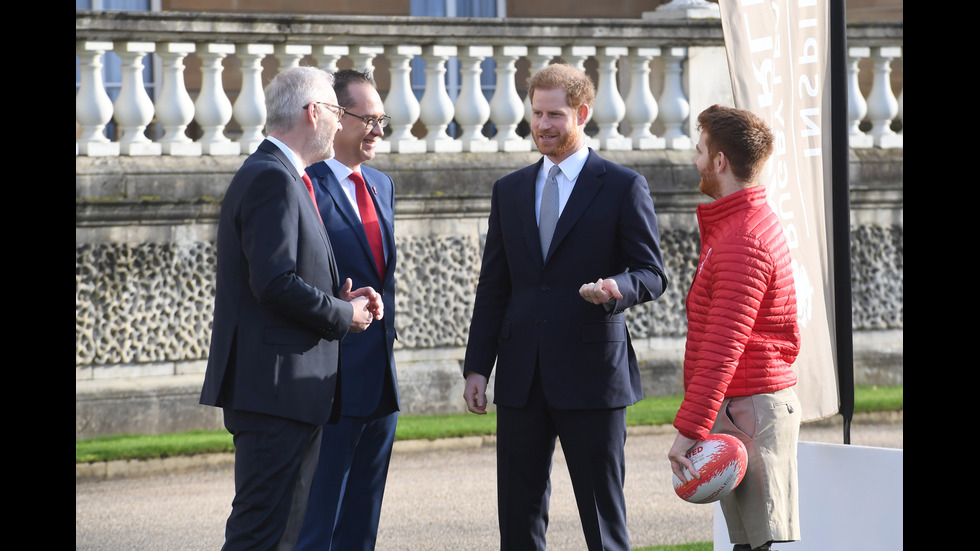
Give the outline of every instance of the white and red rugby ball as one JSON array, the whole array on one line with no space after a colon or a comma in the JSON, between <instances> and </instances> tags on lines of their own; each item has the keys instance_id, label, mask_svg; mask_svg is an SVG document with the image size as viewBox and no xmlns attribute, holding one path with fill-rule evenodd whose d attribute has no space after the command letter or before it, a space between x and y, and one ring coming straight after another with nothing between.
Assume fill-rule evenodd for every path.
<instances>
[{"instance_id":1,"label":"white and red rugby ball","mask_svg":"<svg viewBox=\"0 0 980 551\"><path fill-rule=\"evenodd\" d=\"M674 475L673 480L674 489L678 496L690 503L705 504L719 500L730 494L743 479L747 465L747 452L743 443L734 436L723 434L712 434L701 440L686 454L701 477L684 482Z\"/></svg>"}]
</instances>

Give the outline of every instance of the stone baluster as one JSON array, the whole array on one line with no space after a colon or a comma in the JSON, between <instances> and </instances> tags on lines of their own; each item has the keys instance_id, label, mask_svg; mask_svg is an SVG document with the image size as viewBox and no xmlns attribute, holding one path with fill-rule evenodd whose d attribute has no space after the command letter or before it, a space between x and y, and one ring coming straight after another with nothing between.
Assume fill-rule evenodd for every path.
<instances>
[{"instance_id":1,"label":"stone baluster","mask_svg":"<svg viewBox=\"0 0 980 551\"><path fill-rule=\"evenodd\" d=\"M239 44L236 49L236 54L241 62L242 80L241 90L234 104L233 111L235 119L241 127L242 133L239 143L241 154L246 155L251 154L265 138L263 131L267 115L265 103L264 89L262 85L262 60L267 56L275 52L273 46L266 44Z\"/></svg>"},{"instance_id":2,"label":"stone baluster","mask_svg":"<svg viewBox=\"0 0 980 551\"><path fill-rule=\"evenodd\" d=\"M527 54L527 46L494 46L494 52L496 83L494 93L490 103L491 113L491 119L496 126L497 132L494 138L498 145L498 150L511 152L522 151L529 151L531 144L520 137L516 132L517 125L522 120L524 113L524 105L516 89L515 77L517 59Z\"/></svg>"},{"instance_id":3,"label":"stone baluster","mask_svg":"<svg viewBox=\"0 0 980 551\"><path fill-rule=\"evenodd\" d=\"M529 72L532 75L549 65L553 59L562 55L562 49L557 46L538 46L529 48L529 52L527 56L530 63ZM532 117L532 108L529 94L524 98L525 112L525 120L530 124ZM533 143L533 135L530 133L525 139Z\"/></svg>"},{"instance_id":4,"label":"stone baluster","mask_svg":"<svg viewBox=\"0 0 980 551\"><path fill-rule=\"evenodd\" d=\"M849 62L848 67L848 97L849 147L854 148L869 148L873 146L873 138L860 130L859 126L867 114L867 103L859 87L859 63L861 59L870 57L870 47L850 47L848 51Z\"/></svg>"},{"instance_id":5,"label":"stone baluster","mask_svg":"<svg viewBox=\"0 0 980 551\"><path fill-rule=\"evenodd\" d=\"M562 57L566 63L575 67L584 72L585 72L585 61L591 56L595 56L597 51L596 47L590 46L567 46L563 48ZM596 138L586 135L586 144L596 150L600 150L601 146L600 141ZM594 115L594 105L586 121L587 125Z\"/></svg>"},{"instance_id":6,"label":"stone baluster","mask_svg":"<svg viewBox=\"0 0 980 551\"><path fill-rule=\"evenodd\" d=\"M896 133L891 129L892 120L898 115L898 102L892 90L890 78L891 70L890 66L893 59L901 56L901 49L897 47L877 47L872 50L873 74L873 84L868 100L868 115L872 124L871 134L875 147L886 148L902 147L903 136Z\"/></svg>"},{"instance_id":7,"label":"stone baluster","mask_svg":"<svg viewBox=\"0 0 980 551\"><path fill-rule=\"evenodd\" d=\"M102 77L103 59L104 52L112 50L112 42L90 41L76 42L76 54L79 58L80 85L76 100L76 121L79 127L79 137L76 143L76 154L92 156L114 156L119 154L119 143L111 142L104 134L105 127L113 116L113 104L106 91Z\"/></svg>"},{"instance_id":8,"label":"stone baluster","mask_svg":"<svg viewBox=\"0 0 980 551\"><path fill-rule=\"evenodd\" d=\"M194 117L194 103L186 89L184 78L184 58L195 51L194 43L162 43L156 50L161 59L162 73L162 81L155 105L156 116L164 131L163 135L159 140L163 154L175 156L201 156L201 144L192 141L186 134L186 129Z\"/></svg>"},{"instance_id":9,"label":"stone baluster","mask_svg":"<svg viewBox=\"0 0 980 551\"><path fill-rule=\"evenodd\" d=\"M155 51L155 44L147 42L122 42L114 44L114 49L121 59L122 81L118 97L114 103L114 116L119 128L119 138L120 152L125 155L135 156L160 155L162 150L160 144L152 141L144 133L154 114L154 107L143 82L144 57Z\"/></svg>"},{"instance_id":10,"label":"stone baluster","mask_svg":"<svg viewBox=\"0 0 980 551\"><path fill-rule=\"evenodd\" d=\"M390 45L384 49L384 53L390 62L391 82L390 89L384 103L386 112L391 118L390 125L391 133L388 139L391 145L391 151L398 153L424 153L426 149L425 142L415 137L411 131L420 114L420 105L412 90L411 81L411 60L422 53L421 47L413 45Z\"/></svg>"},{"instance_id":11,"label":"stone baluster","mask_svg":"<svg viewBox=\"0 0 980 551\"><path fill-rule=\"evenodd\" d=\"M335 48L343 48L343 52L351 58L354 70L360 71L373 76L374 70L374 60L377 56L385 53L384 47L368 45L356 46L352 49L345 47L332 47ZM419 143L413 136L411 140L402 139L404 143L402 152L407 154L409 148L414 148L424 151L424 143ZM391 147L391 143L385 140L379 140L375 145L375 153L388 153L392 151ZM330 57L334 59L334 56L342 50L337 49L333 49ZM414 117L418 118L418 112L416 109ZM334 60L334 70L336 70L336 60ZM414 101L414 95L412 99Z\"/></svg>"},{"instance_id":12,"label":"stone baluster","mask_svg":"<svg viewBox=\"0 0 980 551\"><path fill-rule=\"evenodd\" d=\"M656 120L658 113L658 105L650 87L650 63L653 58L660 55L660 48L650 47L631 47L629 56L630 66L630 87L626 102L626 116L631 128L630 139L632 143L633 149L645 150L654 149L662 149L666 146L664 139L656 136L651 132L652 123Z\"/></svg>"},{"instance_id":13,"label":"stone baluster","mask_svg":"<svg viewBox=\"0 0 980 551\"><path fill-rule=\"evenodd\" d=\"M305 56L312 54L312 46L308 45L287 43L280 43L275 45L274 50L275 56L279 61L279 69L280 71L293 67L298 67Z\"/></svg>"},{"instance_id":14,"label":"stone baluster","mask_svg":"<svg viewBox=\"0 0 980 551\"><path fill-rule=\"evenodd\" d=\"M361 45L352 48L349 55L352 60L354 69L360 71L373 74L374 68L373 60L379 55L386 54L386 47L378 46ZM414 53L411 55L418 55L418 53Z\"/></svg>"},{"instance_id":15,"label":"stone baluster","mask_svg":"<svg viewBox=\"0 0 980 551\"><path fill-rule=\"evenodd\" d=\"M231 44L212 44L206 43L197 45L197 55L201 60L202 80L200 93L195 103L196 120L201 127L203 134L199 141L202 146L202 152L207 155L241 155L241 147L227 138L222 132L233 115L233 106L224 91L222 83L222 60L235 52L235 46Z\"/></svg>"},{"instance_id":16,"label":"stone baluster","mask_svg":"<svg viewBox=\"0 0 980 551\"><path fill-rule=\"evenodd\" d=\"M598 64L598 83L595 104L595 112L593 117L599 128L599 132L595 137L599 140L601 148L605 150L628 150L632 148L632 141L621 134L618 129L620 121L624 118L626 111L624 102L618 88L617 79L617 63L620 57L627 55L628 51L626 47L607 47L598 48L596 57Z\"/></svg>"},{"instance_id":17,"label":"stone baluster","mask_svg":"<svg viewBox=\"0 0 980 551\"><path fill-rule=\"evenodd\" d=\"M420 102L421 118L427 129L425 140L428 152L462 152L462 143L447 134L447 129L454 116L454 106L446 88L446 63L449 58L456 55L457 50L456 46L434 45L424 47L422 57L425 62L426 83L424 92Z\"/></svg>"},{"instance_id":18,"label":"stone baluster","mask_svg":"<svg viewBox=\"0 0 980 551\"><path fill-rule=\"evenodd\" d=\"M454 106L456 122L461 127L461 135L459 139L463 151L474 152L497 152L497 143L483 135L482 130L490 115L490 105L482 91L481 82L483 60L493 55L493 49L489 46L467 46L461 47L458 54L461 76L461 89Z\"/></svg>"},{"instance_id":19,"label":"stone baluster","mask_svg":"<svg viewBox=\"0 0 980 551\"><path fill-rule=\"evenodd\" d=\"M320 68L327 72L332 74L338 70L337 63L340 59L349 53L349 48L345 46L326 45L313 52L313 56Z\"/></svg>"},{"instance_id":20,"label":"stone baluster","mask_svg":"<svg viewBox=\"0 0 980 551\"><path fill-rule=\"evenodd\" d=\"M660 119L664 126L664 133L665 147L669 149L691 149L693 140L683 132L684 123L690 112L690 106L682 88L682 64L687 54L687 49L682 47L667 48L663 56L665 65L664 86L660 101Z\"/></svg>"},{"instance_id":21,"label":"stone baluster","mask_svg":"<svg viewBox=\"0 0 980 551\"><path fill-rule=\"evenodd\" d=\"M565 62L575 67L584 72L585 68L584 64L587 59L592 56L595 56L597 51L596 47L590 46L567 46L563 48L561 55Z\"/></svg>"}]
</instances>

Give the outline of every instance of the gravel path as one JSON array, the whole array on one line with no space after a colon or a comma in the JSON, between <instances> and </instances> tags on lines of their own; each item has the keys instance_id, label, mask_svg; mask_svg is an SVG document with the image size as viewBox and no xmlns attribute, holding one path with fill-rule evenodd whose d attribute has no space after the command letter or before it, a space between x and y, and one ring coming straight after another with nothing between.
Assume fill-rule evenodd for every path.
<instances>
[{"instance_id":1,"label":"gravel path","mask_svg":"<svg viewBox=\"0 0 980 551\"><path fill-rule=\"evenodd\" d=\"M221 549L223 526L229 512L233 491L231 463L226 456L203 467L200 461L167 466L168 473L96 479L76 474L76 550L119 550L164 551ZM399 442L390 467L377 551L481 551L499 548L496 524L495 468L493 440L461 439L426 444ZM670 427L644 427L632 430L627 442L627 509L631 541L635 547L712 540L712 506L686 504L673 494L666 454L674 435ZM549 549L556 551L585 549L567 471L559 446L552 475L551 517L548 534ZM856 419L851 431L851 444L903 449L903 423L900 415L897 419ZM842 443L842 431L839 424L804 425L800 440L817 442Z\"/></svg>"}]
</instances>

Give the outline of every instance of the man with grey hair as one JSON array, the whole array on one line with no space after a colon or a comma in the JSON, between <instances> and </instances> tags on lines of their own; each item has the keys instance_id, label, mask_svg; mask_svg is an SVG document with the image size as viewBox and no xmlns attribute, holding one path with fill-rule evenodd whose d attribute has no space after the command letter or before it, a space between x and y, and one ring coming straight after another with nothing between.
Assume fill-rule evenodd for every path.
<instances>
[{"instance_id":1,"label":"man with grey hair","mask_svg":"<svg viewBox=\"0 0 980 551\"><path fill-rule=\"evenodd\" d=\"M337 104L330 75L317 68L299 67L282 71L266 88L268 138L248 157L231 182L223 200L217 235L216 290L211 345L200 403L223 408L225 426L235 439L235 496L226 528L224 549L293 550L304 515L320 447L322 425L335 414L334 397L339 377L339 341L349 332L361 332L384 314L379 295L369 287L352 291L349 279L342 285L330 243L318 213L305 167L332 156L333 140L345 109Z\"/></svg>"}]
</instances>

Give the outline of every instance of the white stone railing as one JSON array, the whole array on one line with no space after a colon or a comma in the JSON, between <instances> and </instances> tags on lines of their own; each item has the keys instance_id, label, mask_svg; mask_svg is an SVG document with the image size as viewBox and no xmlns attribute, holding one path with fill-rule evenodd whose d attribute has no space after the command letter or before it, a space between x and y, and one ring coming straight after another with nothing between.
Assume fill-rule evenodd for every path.
<instances>
[{"instance_id":1,"label":"white stone railing","mask_svg":"<svg viewBox=\"0 0 980 551\"><path fill-rule=\"evenodd\" d=\"M263 85L281 67L311 63L330 71L346 66L374 72L391 120L384 143L394 153L529 151L533 144L518 131L528 116L522 77L558 58L587 70L597 81L597 96L590 126L591 145L599 150L692 148L690 115L714 102L731 102L720 21L647 17L637 20L384 18L384 25L375 17L112 12L76 12L76 156L207 156L249 154L262 139L265 116ZM902 147L902 22L849 25L851 147ZM110 51L120 59L118 86L107 83L102 73ZM493 60L494 83L489 91L481 87L484 60ZM448 85L447 71L450 61L459 68L458 82ZM411 69L417 58L425 62L424 72Z\"/></svg>"}]
</instances>

